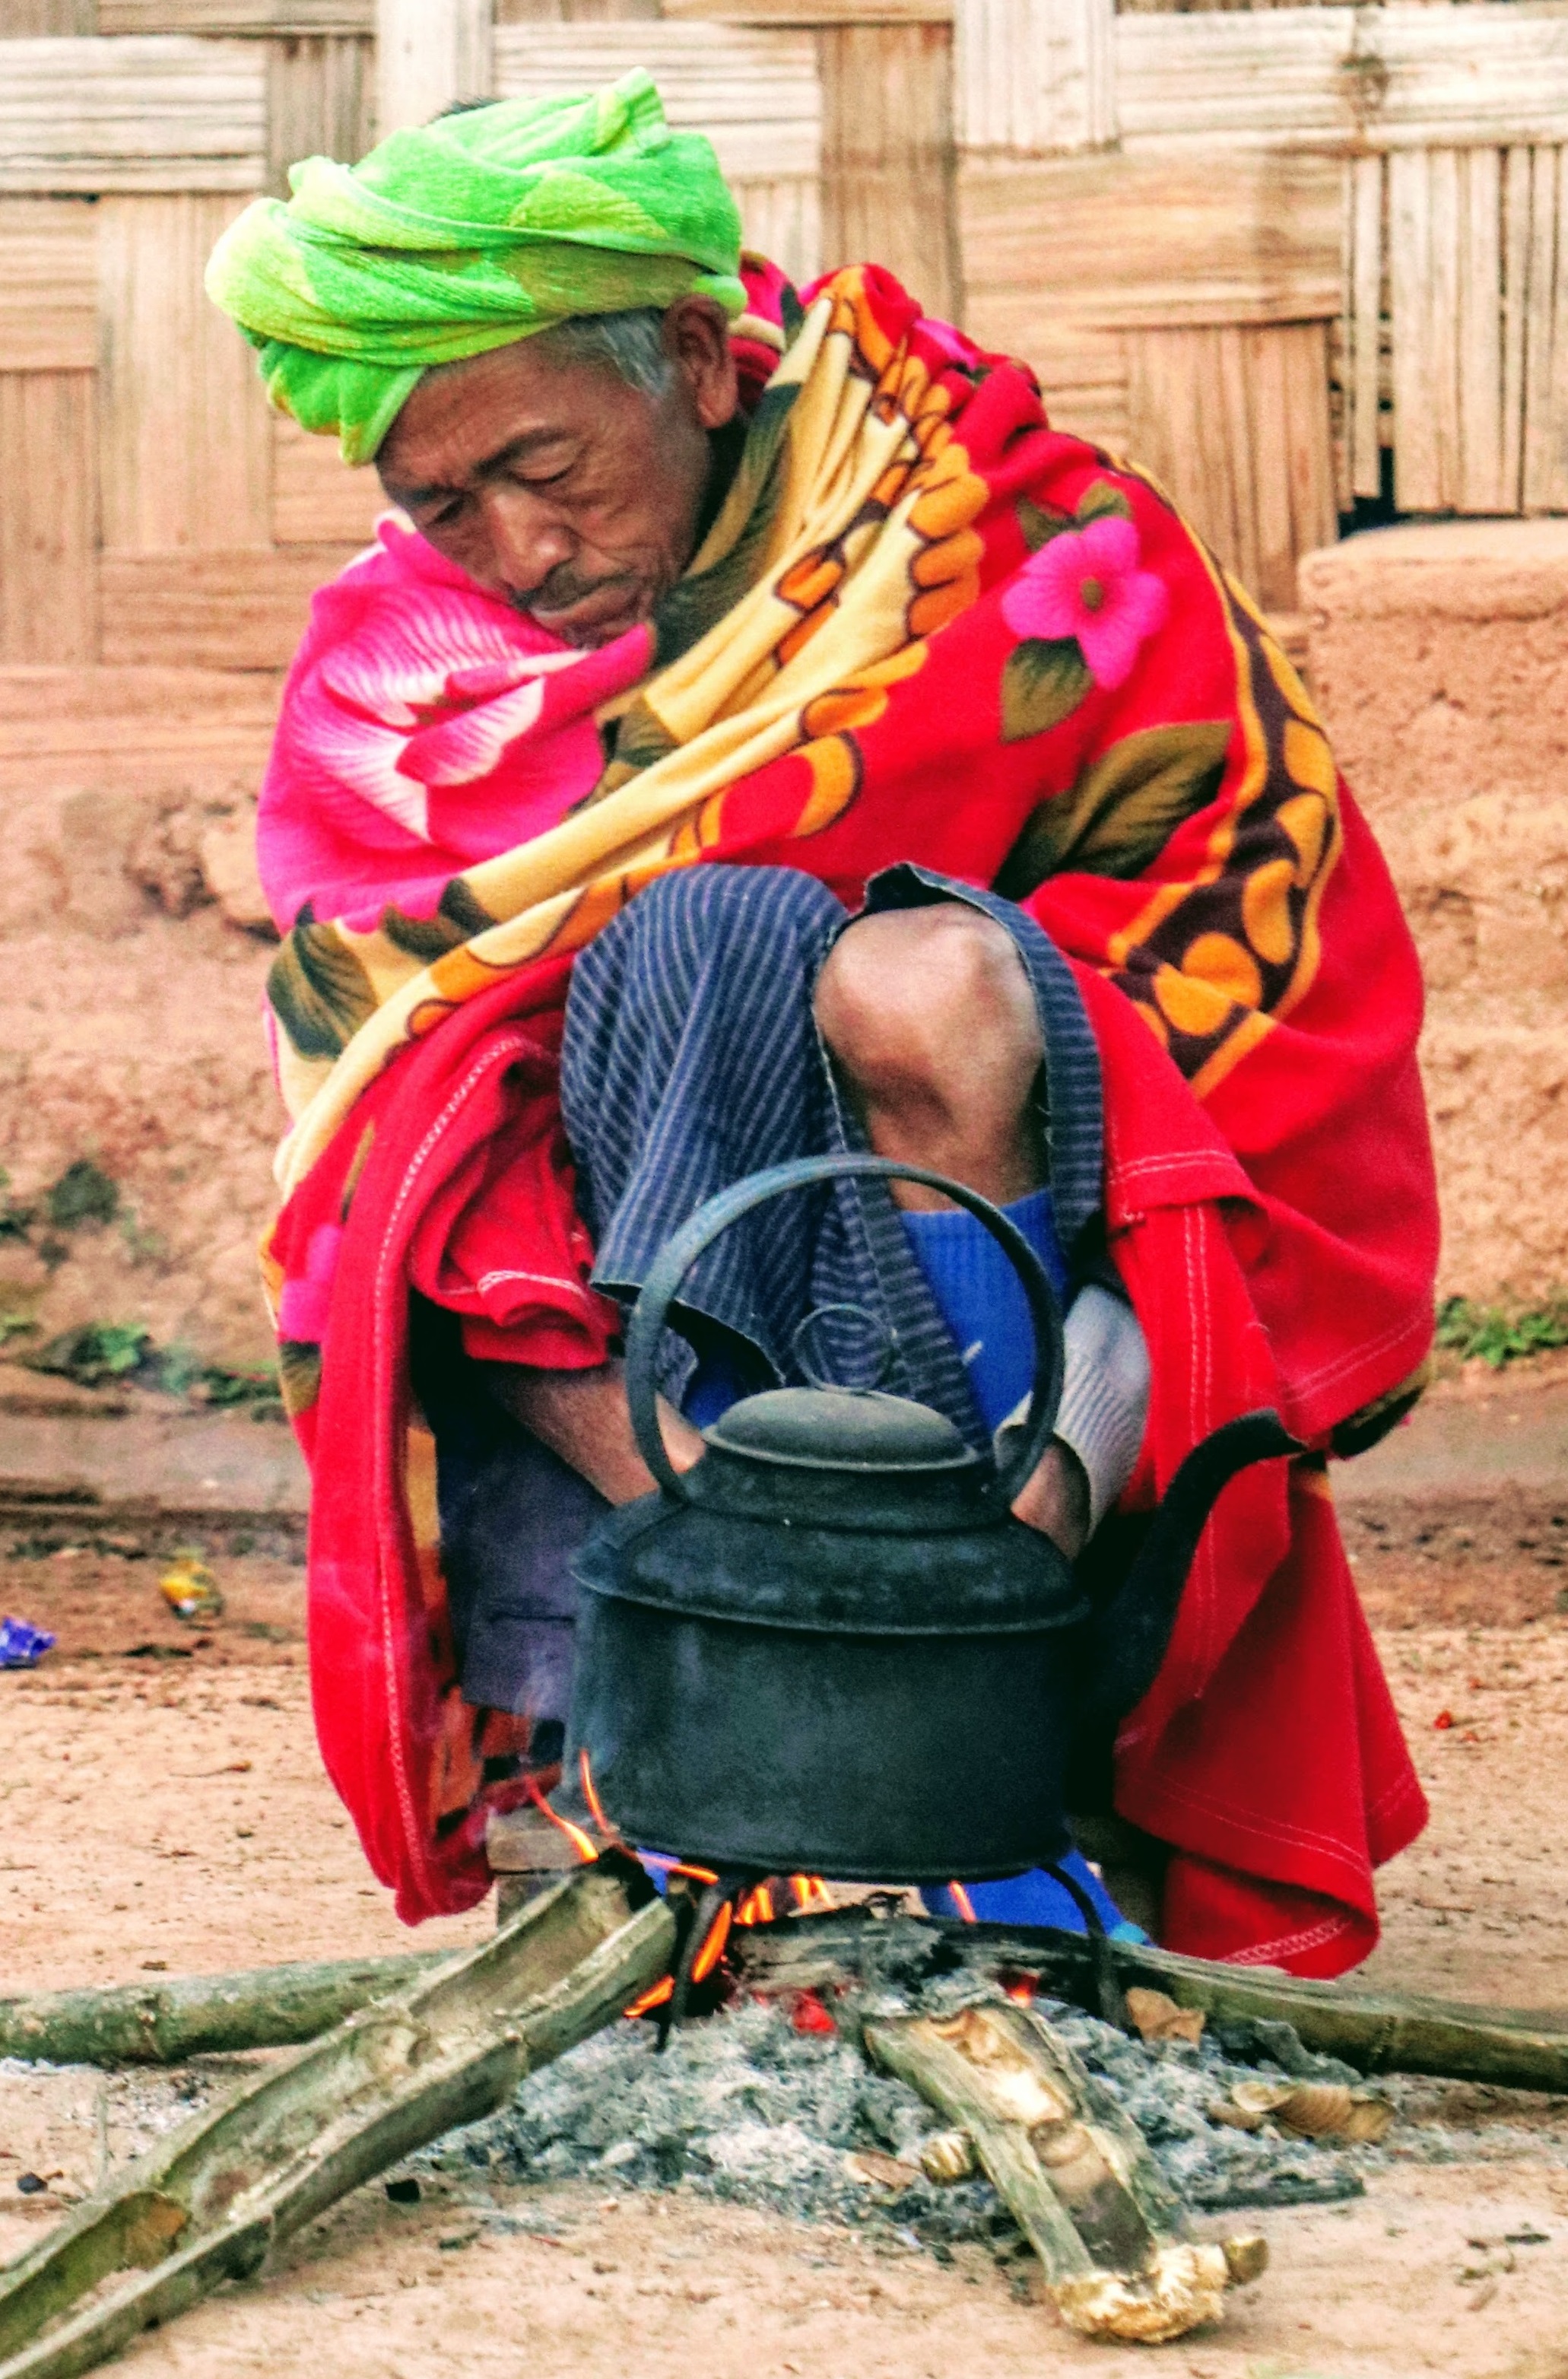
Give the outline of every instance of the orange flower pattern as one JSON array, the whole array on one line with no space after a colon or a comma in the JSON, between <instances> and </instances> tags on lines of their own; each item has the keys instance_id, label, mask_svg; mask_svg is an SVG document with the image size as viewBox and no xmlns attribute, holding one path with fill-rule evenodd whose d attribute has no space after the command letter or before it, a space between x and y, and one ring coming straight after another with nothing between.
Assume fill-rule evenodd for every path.
<instances>
[{"instance_id":1,"label":"orange flower pattern","mask_svg":"<svg viewBox=\"0 0 1568 2379\"><path fill-rule=\"evenodd\" d=\"M1317 974L1321 950L1317 913L1342 845L1338 774L1325 734L1302 681L1261 615L1236 583L1212 565L1237 663L1237 709L1246 749L1245 773L1191 879L1160 885L1132 923L1110 941L1107 971L1134 1003L1201 1097L1303 997Z\"/></svg>"}]
</instances>

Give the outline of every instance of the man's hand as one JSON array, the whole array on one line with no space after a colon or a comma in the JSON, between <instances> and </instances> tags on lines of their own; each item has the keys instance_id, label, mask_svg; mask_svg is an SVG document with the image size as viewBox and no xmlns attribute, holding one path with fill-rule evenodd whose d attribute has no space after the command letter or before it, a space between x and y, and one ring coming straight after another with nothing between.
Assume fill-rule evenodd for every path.
<instances>
[{"instance_id":1,"label":"man's hand","mask_svg":"<svg viewBox=\"0 0 1568 2379\"><path fill-rule=\"evenodd\" d=\"M1011 1508L1015 1516L1051 1539L1069 1560L1076 1559L1088 1537L1091 1509L1088 1479L1079 1457L1060 1440L1054 1440Z\"/></svg>"},{"instance_id":2,"label":"man's hand","mask_svg":"<svg viewBox=\"0 0 1568 2379\"><path fill-rule=\"evenodd\" d=\"M652 1492L656 1483L637 1447L628 1411L622 1364L617 1361L580 1371L549 1371L522 1365L486 1363L480 1367L490 1392L510 1413L616 1506ZM667 1452L675 1469L689 1469L704 1450L700 1434L660 1395L658 1407Z\"/></svg>"}]
</instances>

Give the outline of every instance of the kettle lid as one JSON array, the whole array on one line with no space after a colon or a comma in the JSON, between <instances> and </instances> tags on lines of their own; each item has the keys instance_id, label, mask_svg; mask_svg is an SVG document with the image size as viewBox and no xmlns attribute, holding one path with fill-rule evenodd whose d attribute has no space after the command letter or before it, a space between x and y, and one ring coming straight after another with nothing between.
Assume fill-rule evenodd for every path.
<instances>
[{"instance_id":1,"label":"kettle lid","mask_svg":"<svg viewBox=\"0 0 1568 2379\"><path fill-rule=\"evenodd\" d=\"M741 1399L702 1433L709 1445L757 1461L794 1468L858 1472L949 1473L986 1467L951 1421L921 1403L878 1391L796 1386L766 1391Z\"/></svg>"}]
</instances>

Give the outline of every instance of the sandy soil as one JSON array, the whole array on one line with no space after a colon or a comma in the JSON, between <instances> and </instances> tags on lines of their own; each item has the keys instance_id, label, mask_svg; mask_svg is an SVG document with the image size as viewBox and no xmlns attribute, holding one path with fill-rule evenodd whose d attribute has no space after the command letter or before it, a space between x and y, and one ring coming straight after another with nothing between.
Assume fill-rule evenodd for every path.
<instances>
[{"instance_id":1,"label":"sandy soil","mask_svg":"<svg viewBox=\"0 0 1568 2379\"><path fill-rule=\"evenodd\" d=\"M519 2191L474 2182L402 2207L370 2188L293 2246L259 2284L230 2291L134 2348L123 2366L140 2374L304 2373L328 2347L341 2379L444 2379L453 2367L506 2379L540 2360L555 2379L702 2372L707 2379L967 2379L1105 2367L1104 2351L1067 2337L1021 2272L971 2252L947 2267L894 2245L716 2207L688 2193L616 2203L571 2189ZM8 1562L0 1572L0 1606L59 1630L60 1647L36 1673L0 1678L0 1988L40 1987L407 1945L319 1769L309 1722L298 1574L275 1561L229 1560L224 1618L194 1632L168 1615L156 1594L157 1563L84 1552ZM1386 1935L1366 1974L1387 1985L1526 2004L1567 2001L1559 1786L1568 1739L1568 1626L1556 1564L1514 1540L1530 1526L1495 1512L1465 1546L1394 1524L1350 1529L1361 1580L1434 1811L1429 1833L1385 1875ZM1260 2285L1232 2298L1225 2326L1165 2350L1158 2368L1191 2379L1390 2379L1429 2370L1469 2379L1568 2379L1568 2168L1535 2155L1436 2168L1397 2168L1356 2205L1264 2216L1275 2264ZM139 2081L12 2070L0 2075L0 2254L14 2252L179 2102L185 2076ZM1494 2093L1433 2094L1443 2118L1488 2129L1526 2110ZM487 1909L422 1934L422 1946L482 1938L492 1919ZM7 2177L27 2168L53 2178L44 2198L18 2198ZM1507 2245L1506 2233L1532 2231L1547 2243ZM546 2216L555 2237L516 2227ZM1534 2115L1556 2134L1561 2109Z\"/></svg>"}]
</instances>

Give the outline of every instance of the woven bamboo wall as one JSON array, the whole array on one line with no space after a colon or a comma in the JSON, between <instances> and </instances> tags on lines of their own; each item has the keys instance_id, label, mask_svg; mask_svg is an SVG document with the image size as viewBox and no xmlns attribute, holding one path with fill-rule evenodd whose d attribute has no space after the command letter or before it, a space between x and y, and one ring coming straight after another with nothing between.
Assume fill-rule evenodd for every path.
<instances>
[{"instance_id":1,"label":"woven bamboo wall","mask_svg":"<svg viewBox=\"0 0 1568 2379\"><path fill-rule=\"evenodd\" d=\"M202 259L230 213L313 150L352 159L386 126L424 117L453 97L580 88L641 62L656 71L676 120L708 130L740 194L749 235L799 275L859 257L884 261L940 313L1035 364L1056 418L1130 453L1160 476L1266 604L1290 608L1298 555L1334 536L1336 510L1376 491L1392 444L1398 501L1408 512L1568 510L1568 10L1562 0L1114 13L1112 0L0 0L0 660L280 668L297 636L308 591L363 540L379 501L375 481L268 413L246 349L199 293Z\"/></svg>"}]
</instances>

